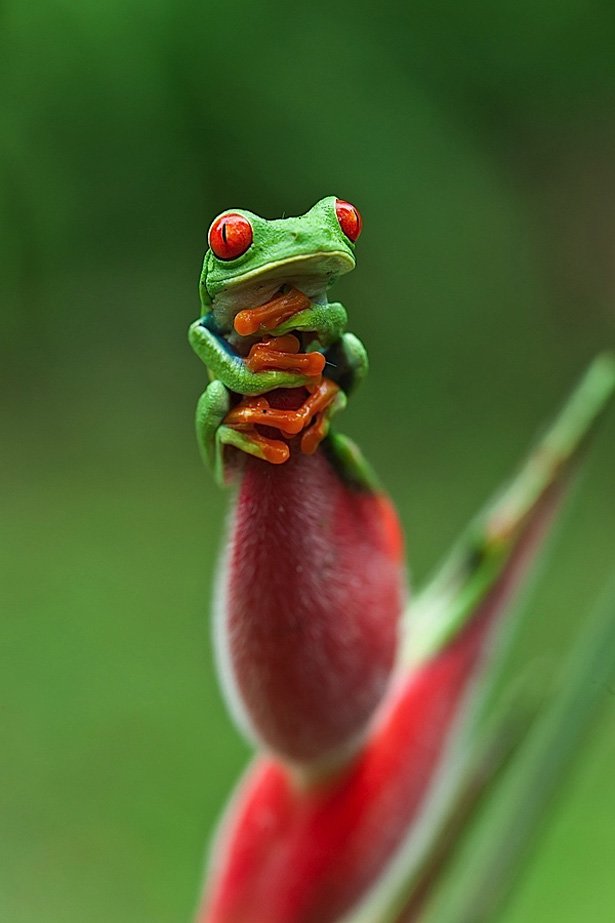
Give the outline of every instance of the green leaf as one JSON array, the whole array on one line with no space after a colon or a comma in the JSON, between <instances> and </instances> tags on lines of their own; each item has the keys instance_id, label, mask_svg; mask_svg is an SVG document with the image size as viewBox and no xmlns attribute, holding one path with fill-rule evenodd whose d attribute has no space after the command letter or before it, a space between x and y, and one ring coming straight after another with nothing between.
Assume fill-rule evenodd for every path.
<instances>
[{"instance_id":1,"label":"green leaf","mask_svg":"<svg viewBox=\"0 0 615 923\"><path fill-rule=\"evenodd\" d=\"M615 674L615 585L606 600L598 607L579 640L561 677L559 692L536 723L503 776L474 829L463 846L459 860L454 863L452 872L435 891L425 910L417 919L422 923L496 923L530 849L551 805L553 796L578 750L595 710L607 696L609 682Z\"/></svg>"},{"instance_id":2,"label":"green leaf","mask_svg":"<svg viewBox=\"0 0 615 923\"><path fill-rule=\"evenodd\" d=\"M553 424L539 441L517 474L469 526L426 587L412 602L408 615L403 659L408 665L418 664L435 655L452 640L471 618L503 572L544 500L565 478L571 465L580 455L615 390L615 359L606 353L595 360Z\"/></svg>"}]
</instances>

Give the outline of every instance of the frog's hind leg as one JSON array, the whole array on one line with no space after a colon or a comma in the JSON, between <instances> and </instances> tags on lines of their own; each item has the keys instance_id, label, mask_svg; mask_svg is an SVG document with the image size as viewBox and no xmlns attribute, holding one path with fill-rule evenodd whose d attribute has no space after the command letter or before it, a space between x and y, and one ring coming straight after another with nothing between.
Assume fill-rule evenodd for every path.
<instances>
[{"instance_id":1,"label":"frog's hind leg","mask_svg":"<svg viewBox=\"0 0 615 923\"><path fill-rule=\"evenodd\" d=\"M217 431L218 453L219 465L223 465L223 456L224 446L232 446L245 453L261 459L271 464L281 464L288 460L290 450L286 442L267 437L259 433L255 428L248 426L222 424ZM217 476L222 483L223 472Z\"/></svg>"},{"instance_id":2,"label":"frog's hind leg","mask_svg":"<svg viewBox=\"0 0 615 923\"><path fill-rule=\"evenodd\" d=\"M212 471L219 484L224 482L224 469L223 448L218 437L218 433L223 420L231 406L230 392L220 380L213 380L199 399L196 410L196 434L200 452L203 460Z\"/></svg>"},{"instance_id":3,"label":"frog's hind leg","mask_svg":"<svg viewBox=\"0 0 615 923\"><path fill-rule=\"evenodd\" d=\"M313 402L316 409L309 426L304 431L301 440L301 451L305 454L312 455L329 432L331 417L346 407L347 401L346 395L335 383L328 379L323 379L321 386L313 396L317 399Z\"/></svg>"},{"instance_id":4,"label":"frog's hind leg","mask_svg":"<svg viewBox=\"0 0 615 923\"><path fill-rule=\"evenodd\" d=\"M323 443L323 448L344 480L359 489L379 493L382 489L374 472L357 445L346 436L329 429ZM366 351L361 341L351 333L345 333L326 353L326 374L336 381L344 394L349 394L358 386L368 372L368 360Z\"/></svg>"},{"instance_id":5,"label":"frog's hind leg","mask_svg":"<svg viewBox=\"0 0 615 923\"><path fill-rule=\"evenodd\" d=\"M224 424L224 420L231 409L231 393L220 380L213 380L198 401L196 413L196 428L198 444L204 461L210 468L219 484L224 485L227 480L225 466L225 447L230 446L274 464L279 464L287 460L289 452L288 447L284 441L267 438L256 431L253 426Z\"/></svg>"}]
</instances>

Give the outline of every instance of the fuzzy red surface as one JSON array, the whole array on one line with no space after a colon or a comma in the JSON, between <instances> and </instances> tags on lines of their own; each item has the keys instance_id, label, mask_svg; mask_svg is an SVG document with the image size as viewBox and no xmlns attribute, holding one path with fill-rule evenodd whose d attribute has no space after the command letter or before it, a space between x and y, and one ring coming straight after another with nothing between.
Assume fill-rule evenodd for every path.
<instances>
[{"instance_id":1,"label":"fuzzy red surface","mask_svg":"<svg viewBox=\"0 0 615 923\"><path fill-rule=\"evenodd\" d=\"M386 496L351 487L344 482L321 449L310 457L295 450L286 464L275 466L247 457L232 519L224 595L218 631L224 675L231 700L258 741L287 759L303 763L333 758L358 740L386 691L398 644L398 622L405 600L403 541L395 511Z\"/></svg>"},{"instance_id":2,"label":"fuzzy red surface","mask_svg":"<svg viewBox=\"0 0 615 923\"><path fill-rule=\"evenodd\" d=\"M362 752L338 777L318 786L302 789L284 767L273 760L258 759L237 792L216 847L206 899L198 923L333 923L352 908L376 881L418 817L446 751L452 729L465 706L494 625L524 573L551 518L557 495L545 500L524 533L499 580L456 639L429 662L399 678L381 708ZM411 920L424 895L420 890L406 909L404 920Z\"/></svg>"},{"instance_id":3,"label":"fuzzy red surface","mask_svg":"<svg viewBox=\"0 0 615 923\"><path fill-rule=\"evenodd\" d=\"M344 777L319 788L302 791L296 787L284 768L270 760L255 765L236 803L217 858L221 877L215 875L210 902L199 919L203 923L329 923L350 907L374 880L403 838L430 783L472 663L480 650L481 625L477 620L470 631L437 660L430 663L392 694L386 713L363 753Z\"/></svg>"}]
</instances>

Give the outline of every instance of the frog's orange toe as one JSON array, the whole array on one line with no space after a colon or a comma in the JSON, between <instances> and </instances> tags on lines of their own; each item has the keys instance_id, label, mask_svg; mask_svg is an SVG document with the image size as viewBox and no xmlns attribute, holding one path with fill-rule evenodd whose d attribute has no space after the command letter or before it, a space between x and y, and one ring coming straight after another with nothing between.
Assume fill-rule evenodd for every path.
<instances>
[{"instance_id":1,"label":"frog's orange toe","mask_svg":"<svg viewBox=\"0 0 615 923\"><path fill-rule=\"evenodd\" d=\"M308 455L313 455L316 451L318 447L327 434L329 426L325 412L320 412L313 423L303 434L300 445L302 453Z\"/></svg>"},{"instance_id":2,"label":"frog's orange toe","mask_svg":"<svg viewBox=\"0 0 615 923\"><path fill-rule=\"evenodd\" d=\"M291 289L290 291L278 293L275 297L268 302L255 308L250 308L239 311L234 320L235 331L242 336L249 336L259 333L268 333L284 321L300 311L309 307L310 301L308 297L297 289Z\"/></svg>"},{"instance_id":3,"label":"frog's orange toe","mask_svg":"<svg viewBox=\"0 0 615 923\"><path fill-rule=\"evenodd\" d=\"M262 452L263 459L272 464L277 465L285 463L288 459L290 455L289 445L281 440L270 439L259 434L255 433L253 439L259 446Z\"/></svg>"},{"instance_id":4,"label":"frog's orange toe","mask_svg":"<svg viewBox=\"0 0 615 923\"><path fill-rule=\"evenodd\" d=\"M291 334L279 337L271 337L253 345L245 361L246 366L253 372L257 372L265 370L287 370L310 377L318 378L324 369L326 362L324 355L320 352L300 353L300 344L298 338Z\"/></svg>"},{"instance_id":5,"label":"frog's orange toe","mask_svg":"<svg viewBox=\"0 0 615 923\"><path fill-rule=\"evenodd\" d=\"M295 435L302 431L305 424L305 418L301 411L279 409L271 406L264 397L245 397L236 407L232 408L226 416L224 422L228 425L246 425L253 426L258 425L271 427L279 430L289 435Z\"/></svg>"},{"instance_id":6,"label":"frog's orange toe","mask_svg":"<svg viewBox=\"0 0 615 923\"><path fill-rule=\"evenodd\" d=\"M239 434L239 439L230 444L250 455L254 455L274 465L280 465L287 461L290 455L290 448L285 441L266 436L261 433L253 426L244 424L224 424Z\"/></svg>"}]
</instances>

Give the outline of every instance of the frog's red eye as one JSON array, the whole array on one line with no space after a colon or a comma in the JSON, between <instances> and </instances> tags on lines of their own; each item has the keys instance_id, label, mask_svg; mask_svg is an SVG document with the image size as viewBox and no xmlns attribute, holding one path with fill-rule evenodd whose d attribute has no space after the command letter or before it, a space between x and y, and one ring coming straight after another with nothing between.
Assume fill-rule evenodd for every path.
<instances>
[{"instance_id":1,"label":"frog's red eye","mask_svg":"<svg viewBox=\"0 0 615 923\"><path fill-rule=\"evenodd\" d=\"M249 221L241 214L229 212L222 215L215 219L209 230L208 239L209 245L215 256L222 260L232 260L240 256L248 250L253 240L253 232Z\"/></svg>"},{"instance_id":2,"label":"frog's red eye","mask_svg":"<svg viewBox=\"0 0 615 923\"><path fill-rule=\"evenodd\" d=\"M357 241L362 229L362 218L357 208L348 202L337 198L335 204L336 213L340 226L344 234L353 242Z\"/></svg>"}]
</instances>

